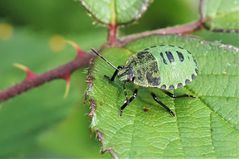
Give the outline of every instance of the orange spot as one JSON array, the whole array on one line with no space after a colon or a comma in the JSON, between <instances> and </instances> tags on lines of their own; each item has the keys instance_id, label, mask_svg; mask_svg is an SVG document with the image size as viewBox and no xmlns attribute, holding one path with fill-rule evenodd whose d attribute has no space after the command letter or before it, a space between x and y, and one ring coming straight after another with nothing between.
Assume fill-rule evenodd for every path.
<instances>
[{"instance_id":1,"label":"orange spot","mask_svg":"<svg viewBox=\"0 0 239 159\"><path fill-rule=\"evenodd\" d=\"M64 37L60 35L56 35L52 36L49 40L49 45L50 49L54 52L59 52L63 50L64 50L64 49L66 45L66 43Z\"/></svg>"},{"instance_id":2,"label":"orange spot","mask_svg":"<svg viewBox=\"0 0 239 159\"><path fill-rule=\"evenodd\" d=\"M12 37L13 31L13 26L9 24L5 23L0 23L0 40L8 40Z\"/></svg>"}]
</instances>

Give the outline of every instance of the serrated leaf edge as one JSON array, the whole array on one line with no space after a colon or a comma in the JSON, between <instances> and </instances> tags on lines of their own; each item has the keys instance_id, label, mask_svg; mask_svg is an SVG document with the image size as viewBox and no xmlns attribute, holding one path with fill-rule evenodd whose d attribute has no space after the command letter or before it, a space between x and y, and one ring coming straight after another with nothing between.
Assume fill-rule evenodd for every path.
<instances>
[{"instance_id":1,"label":"serrated leaf edge","mask_svg":"<svg viewBox=\"0 0 239 159\"><path fill-rule=\"evenodd\" d=\"M88 73L89 73L87 78L89 78L91 82L88 85L88 89L87 89L90 100L94 102L94 104L90 104L91 111L88 113L93 115L92 117L91 115L92 121L91 129L96 133L97 138L100 142L102 145L102 152L109 152L113 158L118 159L118 155L117 154L112 147L104 147L104 137L103 132L98 129L97 128L96 118L96 114L95 112L97 107L94 100L90 94L93 88L93 80L94 78L92 74L94 67L94 62L90 63L92 64L90 68ZM235 47L236 46L226 44L218 43L213 43L209 41L199 39L194 36L187 36L187 38L189 38L193 40L196 40L200 42L200 44L205 44L213 46L218 46L216 47L222 48L226 50L233 51L234 54L239 53L239 48ZM231 123L222 117L219 113L215 111L206 103L199 97L198 97L200 101L201 102L209 109L211 110L210 117L210 128L211 126L211 117L212 113L214 113L220 117L220 119L221 119L231 127L236 130L238 131L238 129L234 127ZM185 87L187 91L191 92L191 93L196 95L196 93L194 91L187 87ZM212 140L213 152L216 154L215 148ZM179 132L179 137L181 136L178 124L177 123L178 134ZM132 50L128 49L126 44L126 46L124 48L132 52ZM185 152L183 147L182 145L182 149L185 156ZM180 139L180 143L182 144L181 137ZM173 102L174 106L175 109L175 102ZM184 38L183 36L179 36L179 37ZM212 139L212 135L211 138Z\"/></svg>"},{"instance_id":2,"label":"serrated leaf edge","mask_svg":"<svg viewBox=\"0 0 239 159\"><path fill-rule=\"evenodd\" d=\"M104 137L103 132L102 132L95 126L97 125L96 120L96 112L95 114L96 108L97 106L95 101L92 97L91 93L93 88L93 82L94 78L92 74L94 66L94 60L92 60L91 63L90 67L88 69L88 74L86 82L87 84L87 89L85 93L85 100L87 100L89 101L90 111L88 114L88 115L91 119L91 123L90 127L91 129L96 135L97 140L101 143L102 147L101 148L101 153L104 154L106 152L110 153L110 154L114 159L118 159L118 155L114 150L112 147L104 147Z\"/></svg>"},{"instance_id":3,"label":"serrated leaf edge","mask_svg":"<svg viewBox=\"0 0 239 159\"><path fill-rule=\"evenodd\" d=\"M118 23L117 20L117 16L116 14L116 19L115 23L118 25L124 25L122 26L132 23L137 20L140 19L145 12L147 10L151 3L153 3L154 0L145 0L144 3L136 16L130 20L126 22L122 23ZM109 25L110 23L111 21L112 23L111 19L109 23L106 23L96 17L95 14L94 14L89 10L89 6L85 3L85 0L79 0L81 4L86 10L90 16L92 16L95 21L105 25Z\"/></svg>"}]
</instances>

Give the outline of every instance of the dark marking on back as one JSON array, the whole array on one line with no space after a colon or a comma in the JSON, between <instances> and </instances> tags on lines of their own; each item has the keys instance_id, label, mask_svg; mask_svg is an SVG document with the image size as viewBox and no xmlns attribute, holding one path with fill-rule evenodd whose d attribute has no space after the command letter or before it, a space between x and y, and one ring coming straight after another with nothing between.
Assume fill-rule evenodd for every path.
<instances>
[{"instance_id":1,"label":"dark marking on back","mask_svg":"<svg viewBox=\"0 0 239 159\"><path fill-rule=\"evenodd\" d=\"M185 49L183 47L179 46L178 47L178 48L183 49Z\"/></svg>"},{"instance_id":2,"label":"dark marking on back","mask_svg":"<svg viewBox=\"0 0 239 159\"><path fill-rule=\"evenodd\" d=\"M169 51L167 51L165 52L167 57L170 62L171 63L175 61L173 56L171 52Z\"/></svg>"},{"instance_id":3,"label":"dark marking on back","mask_svg":"<svg viewBox=\"0 0 239 159\"><path fill-rule=\"evenodd\" d=\"M178 83L177 86L177 88L182 88L183 86L183 84L182 83Z\"/></svg>"},{"instance_id":4,"label":"dark marking on back","mask_svg":"<svg viewBox=\"0 0 239 159\"><path fill-rule=\"evenodd\" d=\"M155 46L151 46L150 48L155 48L157 46L153 45Z\"/></svg>"},{"instance_id":5,"label":"dark marking on back","mask_svg":"<svg viewBox=\"0 0 239 159\"><path fill-rule=\"evenodd\" d=\"M143 50L147 51L151 48L146 48Z\"/></svg>"},{"instance_id":6,"label":"dark marking on back","mask_svg":"<svg viewBox=\"0 0 239 159\"><path fill-rule=\"evenodd\" d=\"M142 71L138 70L137 71L137 75L135 75L136 77L139 81L143 81L143 75Z\"/></svg>"},{"instance_id":7,"label":"dark marking on back","mask_svg":"<svg viewBox=\"0 0 239 159\"><path fill-rule=\"evenodd\" d=\"M168 45L171 47L176 47L173 45Z\"/></svg>"},{"instance_id":8,"label":"dark marking on back","mask_svg":"<svg viewBox=\"0 0 239 159\"><path fill-rule=\"evenodd\" d=\"M196 79L196 75L194 74L191 75L192 79L192 80Z\"/></svg>"},{"instance_id":9,"label":"dark marking on back","mask_svg":"<svg viewBox=\"0 0 239 159\"><path fill-rule=\"evenodd\" d=\"M137 60L138 63L145 61L144 62L146 61L155 60L154 56L150 53L147 51L143 51L141 52L140 52L136 54L137 58L138 60L139 58L139 61Z\"/></svg>"},{"instance_id":10,"label":"dark marking on back","mask_svg":"<svg viewBox=\"0 0 239 159\"><path fill-rule=\"evenodd\" d=\"M166 89L166 85L162 85L160 88L164 90Z\"/></svg>"},{"instance_id":11,"label":"dark marking on back","mask_svg":"<svg viewBox=\"0 0 239 159\"><path fill-rule=\"evenodd\" d=\"M159 71L158 67L157 62L152 62L149 66L149 70L154 71L152 72L157 73Z\"/></svg>"},{"instance_id":12,"label":"dark marking on back","mask_svg":"<svg viewBox=\"0 0 239 159\"><path fill-rule=\"evenodd\" d=\"M176 51L180 61L183 62L184 61L184 57L182 53L178 51Z\"/></svg>"},{"instance_id":13,"label":"dark marking on back","mask_svg":"<svg viewBox=\"0 0 239 159\"><path fill-rule=\"evenodd\" d=\"M169 88L171 90L175 89L174 88L174 85L170 85Z\"/></svg>"},{"instance_id":14,"label":"dark marking on back","mask_svg":"<svg viewBox=\"0 0 239 159\"><path fill-rule=\"evenodd\" d=\"M164 57L162 52L161 51L160 55L163 60L163 61L166 65L167 63Z\"/></svg>"},{"instance_id":15,"label":"dark marking on back","mask_svg":"<svg viewBox=\"0 0 239 159\"><path fill-rule=\"evenodd\" d=\"M160 44L159 46L166 46L164 44Z\"/></svg>"},{"instance_id":16,"label":"dark marking on back","mask_svg":"<svg viewBox=\"0 0 239 159\"><path fill-rule=\"evenodd\" d=\"M137 58L139 59L143 59L146 55L148 52L147 51L144 51L137 53Z\"/></svg>"},{"instance_id":17,"label":"dark marking on back","mask_svg":"<svg viewBox=\"0 0 239 159\"><path fill-rule=\"evenodd\" d=\"M151 72L147 72L146 74L146 78L149 84L153 86L158 86L160 83L160 77L153 77L153 73Z\"/></svg>"},{"instance_id":18,"label":"dark marking on back","mask_svg":"<svg viewBox=\"0 0 239 159\"><path fill-rule=\"evenodd\" d=\"M190 84L192 82L188 79L186 79L185 82L185 84Z\"/></svg>"}]
</instances>

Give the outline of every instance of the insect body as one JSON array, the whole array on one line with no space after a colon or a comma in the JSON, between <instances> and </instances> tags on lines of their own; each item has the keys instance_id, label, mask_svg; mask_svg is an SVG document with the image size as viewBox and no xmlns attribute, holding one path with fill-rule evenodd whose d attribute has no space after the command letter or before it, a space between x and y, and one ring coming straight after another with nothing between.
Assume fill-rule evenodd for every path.
<instances>
[{"instance_id":1,"label":"insect body","mask_svg":"<svg viewBox=\"0 0 239 159\"><path fill-rule=\"evenodd\" d=\"M198 67L196 62L191 53L181 47L170 45L160 45L156 46L152 46L141 51L131 56L128 60L124 66L120 66L116 67L94 50L91 50L99 56L109 64L116 70L113 75L109 80L114 81L116 75L124 84L123 86L125 90L125 84L128 82L132 82L137 85L144 87L156 87L161 89L165 91L165 93L171 97L175 98L191 96L187 95L183 95L176 97L172 94L165 90L171 90L182 87L190 83L194 80L197 75L198 71ZM137 89L133 92L133 96L128 99L127 96L124 103L121 107L121 113L126 106L136 98L137 94ZM174 116L174 113L166 105L161 102L157 96L153 93L151 93L153 99L167 110L170 114Z\"/></svg>"},{"instance_id":2,"label":"insect body","mask_svg":"<svg viewBox=\"0 0 239 159\"><path fill-rule=\"evenodd\" d=\"M187 84L188 84L196 77L198 68L197 65L190 52L180 47L172 46L167 46L154 46L147 48L140 52L130 57L126 64L123 68L119 70L118 76L121 81L125 81L134 79L133 82L137 85L145 87L155 87L160 88L166 90L172 90L176 88L182 87Z\"/></svg>"}]
</instances>

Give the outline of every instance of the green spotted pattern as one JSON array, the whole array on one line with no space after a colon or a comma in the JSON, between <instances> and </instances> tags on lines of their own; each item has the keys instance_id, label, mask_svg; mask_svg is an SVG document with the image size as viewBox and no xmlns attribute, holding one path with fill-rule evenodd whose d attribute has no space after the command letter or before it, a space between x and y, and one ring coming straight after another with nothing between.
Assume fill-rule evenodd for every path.
<instances>
[{"instance_id":1,"label":"green spotted pattern","mask_svg":"<svg viewBox=\"0 0 239 159\"><path fill-rule=\"evenodd\" d=\"M135 78L133 82L137 85L145 87L155 87L167 90L171 90L182 87L190 83L194 80L197 75L198 69L197 63L190 52L181 47L170 45L158 45L156 46L152 46L145 49L130 57L126 64L126 68L132 69ZM120 80L124 80L121 77Z\"/></svg>"}]
</instances>

